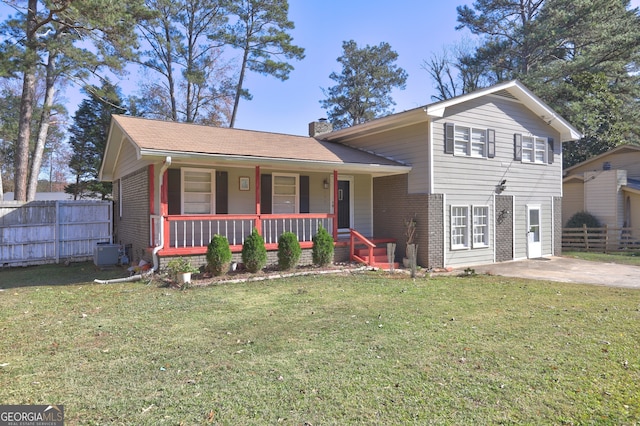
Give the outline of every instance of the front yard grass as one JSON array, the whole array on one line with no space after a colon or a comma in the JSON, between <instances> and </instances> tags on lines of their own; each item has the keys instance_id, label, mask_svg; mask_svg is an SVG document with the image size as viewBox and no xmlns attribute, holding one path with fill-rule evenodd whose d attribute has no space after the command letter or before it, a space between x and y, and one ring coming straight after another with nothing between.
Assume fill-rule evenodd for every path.
<instances>
[{"instance_id":1,"label":"front yard grass","mask_svg":"<svg viewBox=\"0 0 640 426\"><path fill-rule=\"evenodd\" d=\"M636 424L640 419L640 291L489 276L417 278L380 273L310 276L241 284L222 284L180 291L148 283L100 284L78 282L62 285L3 286L13 272L0 270L0 323L0 404L64 404L66 425L106 424L167 425L230 424L340 425L347 424Z\"/></svg>"}]
</instances>

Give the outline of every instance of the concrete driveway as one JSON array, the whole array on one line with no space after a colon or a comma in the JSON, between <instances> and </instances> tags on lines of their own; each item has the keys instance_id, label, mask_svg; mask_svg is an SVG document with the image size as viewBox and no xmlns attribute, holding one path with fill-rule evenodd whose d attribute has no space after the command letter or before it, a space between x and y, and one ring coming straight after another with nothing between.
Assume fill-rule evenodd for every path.
<instances>
[{"instance_id":1,"label":"concrete driveway","mask_svg":"<svg viewBox=\"0 0 640 426\"><path fill-rule=\"evenodd\" d=\"M484 265L474 267L476 273L483 273L504 276L572 283L584 283L626 288L640 289L640 266L634 266L609 263L592 262L578 259L562 257L550 257L517 261L505 262L496 264Z\"/></svg>"}]
</instances>

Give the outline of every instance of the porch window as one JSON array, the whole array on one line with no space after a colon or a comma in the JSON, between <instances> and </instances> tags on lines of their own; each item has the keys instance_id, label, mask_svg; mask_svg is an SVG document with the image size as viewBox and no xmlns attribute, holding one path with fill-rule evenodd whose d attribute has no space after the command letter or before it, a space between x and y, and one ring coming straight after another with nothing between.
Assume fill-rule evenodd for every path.
<instances>
[{"instance_id":1,"label":"porch window","mask_svg":"<svg viewBox=\"0 0 640 426\"><path fill-rule=\"evenodd\" d=\"M460 249L464 249L469 247L469 208L466 206L451 206L451 215L450 219L451 227L451 247L453 250Z\"/></svg>"},{"instance_id":2,"label":"porch window","mask_svg":"<svg viewBox=\"0 0 640 426\"><path fill-rule=\"evenodd\" d=\"M183 186L182 191L182 214L212 214L215 210L214 205L215 195L213 191L215 187L214 182L215 171L206 169L182 168L182 182Z\"/></svg>"},{"instance_id":3,"label":"porch window","mask_svg":"<svg viewBox=\"0 0 640 426\"><path fill-rule=\"evenodd\" d=\"M488 206L473 206L473 248L486 247L488 246L488 214L489 210Z\"/></svg>"},{"instance_id":4,"label":"porch window","mask_svg":"<svg viewBox=\"0 0 640 426\"><path fill-rule=\"evenodd\" d=\"M276 214L299 213L299 176L296 174L279 174L273 173L272 200L272 213Z\"/></svg>"}]
</instances>

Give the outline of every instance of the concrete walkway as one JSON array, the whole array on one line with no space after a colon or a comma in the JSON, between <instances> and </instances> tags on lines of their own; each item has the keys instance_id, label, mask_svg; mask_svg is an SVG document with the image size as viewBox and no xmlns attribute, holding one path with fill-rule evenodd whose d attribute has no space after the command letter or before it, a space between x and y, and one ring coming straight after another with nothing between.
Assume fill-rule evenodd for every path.
<instances>
[{"instance_id":1,"label":"concrete walkway","mask_svg":"<svg viewBox=\"0 0 640 426\"><path fill-rule=\"evenodd\" d=\"M636 266L596 262L564 257L551 257L484 265L474 267L476 273L481 273L504 276L572 283L583 283L625 288L640 289L640 266Z\"/></svg>"}]
</instances>

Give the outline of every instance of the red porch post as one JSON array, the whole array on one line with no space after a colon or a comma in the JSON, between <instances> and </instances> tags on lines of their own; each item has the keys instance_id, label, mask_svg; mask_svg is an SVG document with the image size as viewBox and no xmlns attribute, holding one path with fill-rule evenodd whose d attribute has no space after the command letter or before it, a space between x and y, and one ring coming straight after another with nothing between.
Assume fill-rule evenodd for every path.
<instances>
[{"instance_id":1,"label":"red porch post","mask_svg":"<svg viewBox=\"0 0 640 426\"><path fill-rule=\"evenodd\" d=\"M164 236L163 247L168 248L170 245L170 225L168 220L165 219L168 214L168 173L165 171L162 175L161 191L160 198L160 214L164 219L163 223L164 228L163 232Z\"/></svg>"},{"instance_id":2,"label":"red porch post","mask_svg":"<svg viewBox=\"0 0 640 426\"><path fill-rule=\"evenodd\" d=\"M338 238L338 171L334 169L333 174L334 200L333 223L333 236L335 242Z\"/></svg>"},{"instance_id":3,"label":"red porch post","mask_svg":"<svg viewBox=\"0 0 640 426\"><path fill-rule=\"evenodd\" d=\"M255 190L255 208L256 218L255 227L258 233L258 234L262 235L262 227L260 215L261 215L261 185L260 166L255 166L255 182L254 186Z\"/></svg>"}]
</instances>

